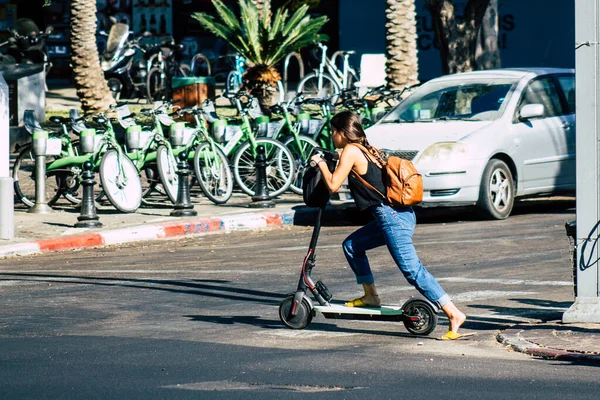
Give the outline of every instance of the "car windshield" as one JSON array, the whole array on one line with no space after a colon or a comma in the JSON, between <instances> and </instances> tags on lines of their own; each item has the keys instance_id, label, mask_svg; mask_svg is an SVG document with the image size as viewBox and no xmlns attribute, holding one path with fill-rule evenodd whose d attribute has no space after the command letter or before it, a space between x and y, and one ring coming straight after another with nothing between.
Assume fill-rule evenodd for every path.
<instances>
[{"instance_id":1,"label":"car windshield","mask_svg":"<svg viewBox=\"0 0 600 400\"><path fill-rule=\"evenodd\" d=\"M408 97L383 119L381 123L412 122L426 122L436 120L448 120L452 119L476 121L489 121L499 118L503 110L503 106L511 93L511 89L519 81L515 79L457 80L446 80L439 82L432 82L421 87Z\"/></svg>"}]
</instances>

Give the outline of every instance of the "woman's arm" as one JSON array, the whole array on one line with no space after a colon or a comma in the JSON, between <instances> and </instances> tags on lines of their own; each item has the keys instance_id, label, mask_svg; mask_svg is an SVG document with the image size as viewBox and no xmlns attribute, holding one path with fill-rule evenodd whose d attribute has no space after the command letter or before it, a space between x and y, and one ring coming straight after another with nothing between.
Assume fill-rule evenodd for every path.
<instances>
[{"instance_id":1,"label":"woman's arm","mask_svg":"<svg viewBox=\"0 0 600 400\"><path fill-rule=\"evenodd\" d=\"M324 180L330 192L334 193L338 191L350 173L356 162L359 156L363 157L361 151L356 146L346 145L342 151L338 165L333 173L330 172L325 161L319 155L313 156L312 160L316 162L322 174Z\"/></svg>"}]
</instances>

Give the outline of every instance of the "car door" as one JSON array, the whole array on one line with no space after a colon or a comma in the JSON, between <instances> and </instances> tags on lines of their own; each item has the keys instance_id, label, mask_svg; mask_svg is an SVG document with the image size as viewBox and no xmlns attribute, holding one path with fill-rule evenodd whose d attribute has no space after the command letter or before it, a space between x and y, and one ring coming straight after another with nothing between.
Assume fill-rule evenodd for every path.
<instances>
[{"instance_id":1,"label":"car door","mask_svg":"<svg viewBox=\"0 0 600 400\"><path fill-rule=\"evenodd\" d=\"M556 80L561 91L561 99L563 104L564 116L564 121L563 125L565 129L567 150L567 157L563 162L561 174L558 180L562 188L575 190L576 184L576 127L575 104L575 77L573 73L566 75L557 75Z\"/></svg>"},{"instance_id":2,"label":"car door","mask_svg":"<svg viewBox=\"0 0 600 400\"><path fill-rule=\"evenodd\" d=\"M545 76L530 81L522 93L514 121L520 156L522 176L520 180L524 194L554 191L568 181L567 176L570 174L568 164L569 157L568 138L573 127L563 107L560 97L562 93L553 76ZM519 110L524 106L529 104L542 104L544 109L543 115L523 121L519 119Z\"/></svg>"}]
</instances>

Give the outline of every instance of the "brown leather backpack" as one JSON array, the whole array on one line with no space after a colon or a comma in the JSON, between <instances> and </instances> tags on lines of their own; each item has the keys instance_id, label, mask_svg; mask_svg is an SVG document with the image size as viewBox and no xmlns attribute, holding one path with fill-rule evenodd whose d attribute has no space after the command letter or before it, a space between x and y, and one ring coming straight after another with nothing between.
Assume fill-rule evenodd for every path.
<instances>
[{"instance_id":1,"label":"brown leather backpack","mask_svg":"<svg viewBox=\"0 0 600 400\"><path fill-rule=\"evenodd\" d=\"M423 198L423 185L422 176L416 169L411 161L395 156L389 156L386 161L383 157L378 157L378 160L383 167L383 179L387 191L386 196L363 179L359 174L355 173L355 176L367 187L375 191L388 201L391 206L399 206L408 207L420 203ZM358 146L369 160L368 153L362 145L353 143Z\"/></svg>"}]
</instances>

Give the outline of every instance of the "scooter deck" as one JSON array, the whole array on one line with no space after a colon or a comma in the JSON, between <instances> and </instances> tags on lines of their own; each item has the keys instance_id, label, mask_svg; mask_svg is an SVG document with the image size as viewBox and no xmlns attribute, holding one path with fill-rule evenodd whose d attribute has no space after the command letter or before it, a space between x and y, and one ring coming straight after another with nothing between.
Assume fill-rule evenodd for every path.
<instances>
[{"instance_id":1,"label":"scooter deck","mask_svg":"<svg viewBox=\"0 0 600 400\"><path fill-rule=\"evenodd\" d=\"M333 304L329 306L314 305L314 311L322 313L326 318L339 319L365 319L399 321L403 320L402 308L399 306L364 307L349 307Z\"/></svg>"}]
</instances>

